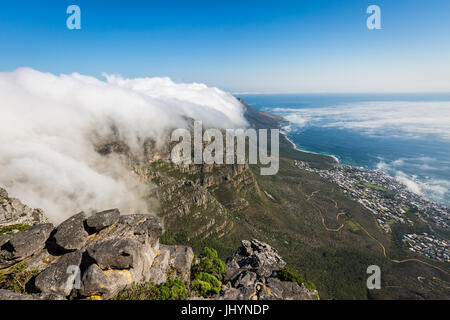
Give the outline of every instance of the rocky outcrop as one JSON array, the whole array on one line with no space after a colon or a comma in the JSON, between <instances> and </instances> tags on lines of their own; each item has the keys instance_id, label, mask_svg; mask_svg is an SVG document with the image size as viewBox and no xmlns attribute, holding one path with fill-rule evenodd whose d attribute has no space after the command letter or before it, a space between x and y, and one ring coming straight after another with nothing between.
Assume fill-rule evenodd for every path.
<instances>
[{"instance_id":1,"label":"rocky outcrop","mask_svg":"<svg viewBox=\"0 0 450 320\"><path fill-rule=\"evenodd\" d=\"M80 298L98 296L104 299L110 299L117 295L120 291L134 283L150 282L156 285L163 283L170 277L178 277L189 283L190 278L190 269L194 255L191 247L159 245L159 240L164 230L164 225L160 218L144 214L120 215L118 208L97 213L88 218L83 212L73 216L55 228L50 224L39 224L21 233L1 237L0 268L6 268L23 261L28 268L41 271L34 280L34 287L37 292L32 297L36 299L65 299L70 296ZM16 295L3 293L2 297L8 298Z\"/></svg>"},{"instance_id":2,"label":"rocky outcrop","mask_svg":"<svg viewBox=\"0 0 450 320\"><path fill-rule=\"evenodd\" d=\"M122 290L136 283L162 284L170 278L179 278L189 287L191 280L191 270L194 254L192 248L180 245L173 246L160 244L159 240L164 231L164 225L161 218L145 214L120 215L118 208L95 213L89 217L83 212L76 214L55 228L51 223L36 224L22 232L0 236L0 273L5 274L13 271L17 263L25 264L26 269L36 275L31 282L33 295L23 295L0 289L0 300L44 299L91 298L112 299ZM270 245L256 240L244 241L241 247L226 262L227 269L223 282L221 293L213 298L230 300L303 299L317 299L317 292L297 283L280 281L277 272L287 264Z\"/></svg>"},{"instance_id":3,"label":"rocky outcrop","mask_svg":"<svg viewBox=\"0 0 450 320\"><path fill-rule=\"evenodd\" d=\"M6 190L0 187L0 226L12 225L15 224L28 225L32 225L44 223L48 223L50 221L44 216L42 209L33 209L24 204L18 199L9 197L9 196Z\"/></svg>"},{"instance_id":4,"label":"rocky outcrop","mask_svg":"<svg viewBox=\"0 0 450 320\"><path fill-rule=\"evenodd\" d=\"M215 297L215 299L232 300L313 300L318 299L317 291L306 288L304 284L299 284L294 282L282 281L278 280L278 271L283 268L286 264L276 251L268 244L255 240L248 241L244 240L241 247L230 257L226 261L227 270L224 282L224 287L221 293Z\"/></svg>"}]
</instances>

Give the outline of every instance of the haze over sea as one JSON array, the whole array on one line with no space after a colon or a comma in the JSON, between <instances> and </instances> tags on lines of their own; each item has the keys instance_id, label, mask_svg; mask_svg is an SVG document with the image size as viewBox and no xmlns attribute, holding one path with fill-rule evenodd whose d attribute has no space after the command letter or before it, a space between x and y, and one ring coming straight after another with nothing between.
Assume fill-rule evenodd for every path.
<instances>
[{"instance_id":1,"label":"haze over sea","mask_svg":"<svg viewBox=\"0 0 450 320\"><path fill-rule=\"evenodd\" d=\"M268 94L239 94L247 103L258 109L282 116L289 121L288 125L284 128L289 138L300 150L332 155L338 158L341 163L371 169L381 169L406 184L411 191L421 194L429 199L450 207L450 94L284 94L280 95Z\"/></svg>"}]
</instances>

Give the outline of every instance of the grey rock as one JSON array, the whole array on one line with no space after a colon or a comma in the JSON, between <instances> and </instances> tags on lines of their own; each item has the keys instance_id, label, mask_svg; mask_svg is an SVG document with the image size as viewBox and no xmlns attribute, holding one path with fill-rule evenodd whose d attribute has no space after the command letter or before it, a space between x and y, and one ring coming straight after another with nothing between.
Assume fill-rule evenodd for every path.
<instances>
[{"instance_id":1,"label":"grey rock","mask_svg":"<svg viewBox=\"0 0 450 320\"><path fill-rule=\"evenodd\" d=\"M79 293L83 296L102 295L107 292L107 287L110 287L105 274L96 264L92 264L84 273L82 279L82 286Z\"/></svg>"},{"instance_id":2,"label":"grey rock","mask_svg":"<svg viewBox=\"0 0 450 320\"><path fill-rule=\"evenodd\" d=\"M54 227L50 224L43 224L37 225L26 230L25 231L12 236L4 243L0 246L0 268L14 264L23 260L42 250L45 246L47 240Z\"/></svg>"},{"instance_id":3,"label":"grey rock","mask_svg":"<svg viewBox=\"0 0 450 320\"><path fill-rule=\"evenodd\" d=\"M119 238L104 241L87 248L87 251L90 257L95 260L98 265L101 269L129 269L136 265L139 254L138 251L138 243L135 239L127 238L123 239Z\"/></svg>"},{"instance_id":4,"label":"grey rock","mask_svg":"<svg viewBox=\"0 0 450 320\"><path fill-rule=\"evenodd\" d=\"M221 294L215 296L213 299L218 300L254 300L254 297L257 298L257 293L254 287L255 286L249 286L243 287L244 286L237 288L227 288L221 292Z\"/></svg>"},{"instance_id":5,"label":"grey rock","mask_svg":"<svg viewBox=\"0 0 450 320\"><path fill-rule=\"evenodd\" d=\"M164 231L164 225L162 219L158 217L151 216L147 216L146 220L140 223L136 226L134 230L134 234L138 236L145 236L149 244L153 247L159 243L159 239Z\"/></svg>"},{"instance_id":6,"label":"grey rock","mask_svg":"<svg viewBox=\"0 0 450 320\"><path fill-rule=\"evenodd\" d=\"M82 285L79 292L81 296L89 297L94 296L101 296L102 299L110 299L114 297L122 290L133 283L133 278L131 274L128 270L101 270L96 264L92 264L84 273L82 279Z\"/></svg>"},{"instance_id":7,"label":"grey rock","mask_svg":"<svg viewBox=\"0 0 450 320\"><path fill-rule=\"evenodd\" d=\"M158 285L167 281L168 278L169 268L170 249L164 248L161 245L160 251L156 256L153 261L152 266L148 272L149 275L148 280L151 284Z\"/></svg>"},{"instance_id":8,"label":"grey rock","mask_svg":"<svg viewBox=\"0 0 450 320\"><path fill-rule=\"evenodd\" d=\"M0 226L10 225L15 224L23 224L30 225L48 223L49 221L41 209L33 209L22 203L18 199L9 197L9 196L6 190L0 187Z\"/></svg>"},{"instance_id":9,"label":"grey rock","mask_svg":"<svg viewBox=\"0 0 450 320\"><path fill-rule=\"evenodd\" d=\"M216 296L216 299L233 300L307 300L318 299L317 291L308 289L303 285L292 282L288 282L280 281L277 277L278 271L283 268L286 264L274 249L269 245L257 240L248 241L244 240L241 247L232 256L227 259L227 270L224 282L225 285L220 295Z\"/></svg>"},{"instance_id":10,"label":"grey rock","mask_svg":"<svg viewBox=\"0 0 450 320\"><path fill-rule=\"evenodd\" d=\"M117 209L110 209L112 210L108 210L100 212L99 212L89 217L86 221L87 226L96 230L97 232L114 224L118 222L119 220L120 215L120 211Z\"/></svg>"},{"instance_id":11,"label":"grey rock","mask_svg":"<svg viewBox=\"0 0 450 320\"><path fill-rule=\"evenodd\" d=\"M34 299L35 300L64 300L68 299L64 296L56 294L50 293L34 293L36 294L32 294L32 296Z\"/></svg>"},{"instance_id":12,"label":"grey rock","mask_svg":"<svg viewBox=\"0 0 450 320\"><path fill-rule=\"evenodd\" d=\"M259 291L258 296L259 300L317 300L317 293L315 290L311 290L307 289L304 285L300 285L294 282L282 281L278 279L274 278L269 278L263 290Z\"/></svg>"},{"instance_id":13,"label":"grey rock","mask_svg":"<svg viewBox=\"0 0 450 320\"><path fill-rule=\"evenodd\" d=\"M41 293L67 297L72 292L81 276L79 273L79 269L82 259L82 251L75 251L64 255L55 263L50 265L35 278L35 286Z\"/></svg>"},{"instance_id":14,"label":"grey rock","mask_svg":"<svg viewBox=\"0 0 450 320\"><path fill-rule=\"evenodd\" d=\"M278 254L270 245L269 245L255 239L250 241L244 240L242 241L242 245L235 254L228 258L226 263L227 265L227 273L225 279L230 280L234 278L238 274L240 270L250 270L256 273L260 277L267 277L271 276L273 272L282 269L286 264L282 258Z\"/></svg>"},{"instance_id":15,"label":"grey rock","mask_svg":"<svg viewBox=\"0 0 450 320\"><path fill-rule=\"evenodd\" d=\"M53 255L49 252L47 248L44 248L44 249L38 252L31 257L25 261L27 271L28 270L37 270L41 271L48 267L51 263L53 263L57 261L59 257Z\"/></svg>"},{"instance_id":16,"label":"grey rock","mask_svg":"<svg viewBox=\"0 0 450 320\"><path fill-rule=\"evenodd\" d=\"M257 274L253 272L249 271L244 271L238 275L233 281L232 285L236 288L242 287L246 287L251 286L255 284L258 278Z\"/></svg>"},{"instance_id":17,"label":"grey rock","mask_svg":"<svg viewBox=\"0 0 450 320\"><path fill-rule=\"evenodd\" d=\"M56 245L64 250L71 251L77 250L81 249L86 242L88 235L87 231L85 229L84 224L86 217L85 212L80 212L63 222L58 226L54 235L54 238Z\"/></svg>"},{"instance_id":18,"label":"grey rock","mask_svg":"<svg viewBox=\"0 0 450 320\"><path fill-rule=\"evenodd\" d=\"M191 269L192 262L194 258L194 253L191 247L183 246L169 246L161 245L160 248L168 249L170 253L169 258L169 267L172 271L172 276L180 278L183 281L189 284L190 283Z\"/></svg>"},{"instance_id":19,"label":"grey rock","mask_svg":"<svg viewBox=\"0 0 450 320\"><path fill-rule=\"evenodd\" d=\"M32 295L27 295L21 294L6 290L2 289L0 289L0 300L35 300Z\"/></svg>"}]
</instances>

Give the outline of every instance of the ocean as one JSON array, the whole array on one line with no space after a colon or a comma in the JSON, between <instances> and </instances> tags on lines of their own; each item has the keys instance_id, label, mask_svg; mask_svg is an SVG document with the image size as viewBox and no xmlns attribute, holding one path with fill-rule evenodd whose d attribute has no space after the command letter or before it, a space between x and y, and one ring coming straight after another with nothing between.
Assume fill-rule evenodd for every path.
<instances>
[{"instance_id":1,"label":"ocean","mask_svg":"<svg viewBox=\"0 0 450 320\"><path fill-rule=\"evenodd\" d=\"M237 95L254 108L282 116L288 121L287 125L283 128L290 140L301 150L335 156L341 163L365 168L382 170L404 183L410 190L438 203L450 206L450 94L276 94L243 94Z\"/></svg>"}]
</instances>

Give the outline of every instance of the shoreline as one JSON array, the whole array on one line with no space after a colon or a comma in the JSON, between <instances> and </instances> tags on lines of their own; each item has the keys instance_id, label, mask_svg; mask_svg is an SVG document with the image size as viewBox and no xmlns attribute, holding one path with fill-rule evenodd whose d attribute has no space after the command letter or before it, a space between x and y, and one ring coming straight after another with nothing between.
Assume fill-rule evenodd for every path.
<instances>
[{"instance_id":1,"label":"shoreline","mask_svg":"<svg viewBox=\"0 0 450 320\"><path fill-rule=\"evenodd\" d=\"M298 151L312 154L325 156L330 157L335 160L335 161L337 164L341 164L339 160L336 156L328 154L321 153L305 150L298 148L295 143L291 140L285 132L281 132L282 134L286 139L292 146L294 149Z\"/></svg>"}]
</instances>

